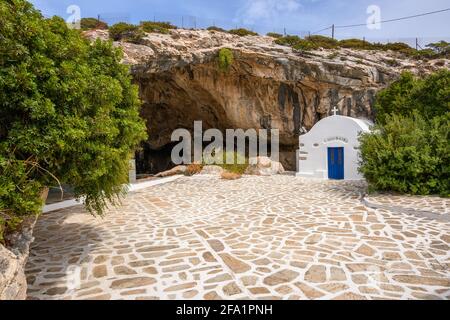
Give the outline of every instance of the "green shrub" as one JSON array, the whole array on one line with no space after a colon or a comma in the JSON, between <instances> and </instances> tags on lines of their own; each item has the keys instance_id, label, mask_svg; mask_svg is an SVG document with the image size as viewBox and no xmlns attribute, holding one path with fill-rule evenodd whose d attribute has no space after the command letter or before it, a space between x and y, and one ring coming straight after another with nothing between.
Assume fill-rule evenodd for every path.
<instances>
[{"instance_id":1,"label":"green shrub","mask_svg":"<svg viewBox=\"0 0 450 320\"><path fill-rule=\"evenodd\" d=\"M381 44L380 50L385 50L383 51L391 50L396 52L401 53L405 55L410 57L414 55L417 51L416 49L412 48L408 45L404 43L400 43L398 42L396 43L390 43L382 45Z\"/></svg>"},{"instance_id":2,"label":"green shrub","mask_svg":"<svg viewBox=\"0 0 450 320\"><path fill-rule=\"evenodd\" d=\"M421 195L438 194L450 197L450 118L449 114L427 120L416 111L410 116L390 115L385 118L385 124L375 127L375 132L368 134L363 134L360 138L361 145L360 149L361 155L360 171L364 176L369 184L371 190L390 191Z\"/></svg>"},{"instance_id":3,"label":"green shrub","mask_svg":"<svg viewBox=\"0 0 450 320\"><path fill-rule=\"evenodd\" d=\"M288 35L275 40L275 44L276 43L280 45L290 46L296 49L301 50L311 50L320 48L331 49L337 48L341 46L340 42L334 39L328 37L317 35L309 36L304 39L294 35ZM343 43L346 44L346 42Z\"/></svg>"},{"instance_id":4,"label":"green shrub","mask_svg":"<svg viewBox=\"0 0 450 320\"><path fill-rule=\"evenodd\" d=\"M417 81L412 74L408 72L404 72L397 81L394 82L387 88L378 92L374 106L376 117L378 123L384 124L387 116L394 113L401 114L409 113L413 110L409 107L410 93L415 86Z\"/></svg>"},{"instance_id":5,"label":"green shrub","mask_svg":"<svg viewBox=\"0 0 450 320\"><path fill-rule=\"evenodd\" d=\"M450 70L446 69L441 69L439 71L418 80L417 85L412 91L410 95L410 100L409 104L413 106L422 115L428 119L446 114L450 112Z\"/></svg>"},{"instance_id":6,"label":"green shrub","mask_svg":"<svg viewBox=\"0 0 450 320\"><path fill-rule=\"evenodd\" d=\"M431 59L435 58L439 56L439 54L435 54L437 53L431 49L425 49L421 50L415 50L409 55L413 58L418 59Z\"/></svg>"},{"instance_id":7,"label":"green shrub","mask_svg":"<svg viewBox=\"0 0 450 320\"><path fill-rule=\"evenodd\" d=\"M278 38L282 38L283 36L282 34L271 32L270 32L266 34L267 36L278 39Z\"/></svg>"},{"instance_id":8,"label":"green shrub","mask_svg":"<svg viewBox=\"0 0 450 320\"><path fill-rule=\"evenodd\" d=\"M318 35L309 36L304 39L297 36L292 36L290 35L282 37L276 36L275 44L289 46L299 50L311 50L321 48L327 49L346 48L360 50L376 50L385 51L390 50L401 53L407 56L419 59L428 58L432 59L444 56L447 57L450 55L450 44L444 41L437 43L428 45L431 49L421 50L412 49L408 44L399 42L386 44L376 43L372 43L359 39L346 39L338 41L329 37Z\"/></svg>"},{"instance_id":9,"label":"green shrub","mask_svg":"<svg viewBox=\"0 0 450 320\"><path fill-rule=\"evenodd\" d=\"M142 43L143 38L144 34L143 30L139 27L128 23L120 22L110 27L109 31L109 35L112 40L117 41L123 41L138 44Z\"/></svg>"},{"instance_id":10,"label":"green shrub","mask_svg":"<svg viewBox=\"0 0 450 320\"><path fill-rule=\"evenodd\" d=\"M140 22L140 26L144 32L153 33L157 33L168 34L170 29L177 29L177 27L168 22L161 22L145 21Z\"/></svg>"},{"instance_id":11,"label":"green shrub","mask_svg":"<svg viewBox=\"0 0 450 320\"><path fill-rule=\"evenodd\" d=\"M403 52L408 52L412 49L408 44L399 42L394 42L396 43L390 43L382 45L384 50L389 50Z\"/></svg>"},{"instance_id":12,"label":"green shrub","mask_svg":"<svg viewBox=\"0 0 450 320\"><path fill-rule=\"evenodd\" d=\"M213 26L211 26L207 28L207 30L212 31L223 32L227 32L226 30L219 27Z\"/></svg>"},{"instance_id":13,"label":"green shrub","mask_svg":"<svg viewBox=\"0 0 450 320\"><path fill-rule=\"evenodd\" d=\"M343 48L360 49L365 49L367 50L374 49L372 45L369 42L358 39L345 39L340 41L339 42L339 46Z\"/></svg>"},{"instance_id":14,"label":"green shrub","mask_svg":"<svg viewBox=\"0 0 450 320\"><path fill-rule=\"evenodd\" d=\"M235 160L233 164L229 164L225 163L221 165L218 166L220 166L227 171L233 173L242 175L243 174L244 174L249 165L247 159L244 159L246 163L241 164L238 160L239 159L243 159L244 157L240 155L235 152L234 154L234 158Z\"/></svg>"},{"instance_id":15,"label":"green shrub","mask_svg":"<svg viewBox=\"0 0 450 320\"><path fill-rule=\"evenodd\" d=\"M245 156L238 153L239 152L234 152L230 153L225 151L226 152L222 152L223 160L223 164L217 164L225 170L229 172L242 175L245 172L249 165L248 160ZM233 159L233 163L227 163L227 158Z\"/></svg>"},{"instance_id":16,"label":"green shrub","mask_svg":"<svg viewBox=\"0 0 450 320\"><path fill-rule=\"evenodd\" d=\"M82 18L80 22L82 31L83 30L102 29L108 29L108 24L102 21L95 18Z\"/></svg>"},{"instance_id":17,"label":"green shrub","mask_svg":"<svg viewBox=\"0 0 450 320\"><path fill-rule=\"evenodd\" d=\"M450 197L450 98L450 70L443 69L424 78L416 78L410 73L403 73L398 80L393 83L387 88L379 92L376 98L375 108L377 125L374 131L361 137L361 159L360 170L373 190L387 190L415 194L439 194Z\"/></svg>"},{"instance_id":18,"label":"green shrub","mask_svg":"<svg viewBox=\"0 0 450 320\"><path fill-rule=\"evenodd\" d=\"M219 49L218 60L219 69L224 72L227 72L233 63L234 60L233 53L230 49L226 48Z\"/></svg>"},{"instance_id":19,"label":"green shrub","mask_svg":"<svg viewBox=\"0 0 450 320\"><path fill-rule=\"evenodd\" d=\"M29 215L37 215L41 211L43 203L40 197L43 187L39 181L32 179L38 168L30 162L15 159L13 154L10 157L6 151L0 150L0 240L0 244L5 242L3 235L12 231L21 223L24 216Z\"/></svg>"},{"instance_id":20,"label":"green shrub","mask_svg":"<svg viewBox=\"0 0 450 320\"><path fill-rule=\"evenodd\" d=\"M386 45L379 43L371 43L367 41L359 39L355 39L354 38L350 39L344 39L339 41L338 44L339 47L360 50L378 50L382 51L391 50L397 49L395 50L398 51L405 46L410 49L412 49L407 45L402 43L398 45L399 44L390 44Z\"/></svg>"},{"instance_id":21,"label":"green shrub","mask_svg":"<svg viewBox=\"0 0 450 320\"><path fill-rule=\"evenodd\" d=\"M314 36L309 36L304 39L315 44L315 46L327 49L333 49L338 47L339 41L329 37L318 35L312 35Z\"/></svg>"},{"instance_id":22,"label":"green shrub","mask_svg":"<svg viewBox=\"0 0 450 320\"><path fill-rule=\"evenodd\" d=\"M439 56L444 56L448 57L450 54L450 43L445 41L441 41L436 43L431 43L425 46L428 48L438 55Z\"/></svg>"},{"instance_id":23,"label":"green shrub","mask_svg":"<svg viewBox=\"0 0 450 320\"><path fill-rule=\"evenodd\" d=\"M304 51L315 50L319 48L319 46L313 42L306 40L301 39L294 45L293 46L294 49Z\"/></svg>"},{"instance_id":24,"label":"green shrub","mask_svg":"<svg viewBox=\"0 0 450 320\"><path fill-rule=\"evenodd\" d=\"M140 104L137 87L132 85L128 67L121 63L122 53L109 42L96 41L91 43L77 31L69 29L63 19L56 17L46 19L26 1L22 0L0 1L0 33L2 40L0 56L0 216L3 222L2 231L7 220L11 222L29 214L39 214L42 203L40 195L44 187L62 183L72 187L77 198L85 197L86 208L93 213L101 214L108 202L116 203L119 197L124 191L123 184L128 182L129 159L141 141L146 138L145 124L139 116Z\"/></svg>"},{"instance_id":25,"label":"green shrub","mask_svg":"<svg viewBox=\"0 0 450 320\"><path fill-rule=\"evenodd\" d=\"M171 29L177 29L177 26L176 26L169 22L159 22L155 21L157 22L150 22L153 23L155 25L162 27L160 28Z\"/></svg>"},{"instance_id":26,"label":"green shrub","mask_svg":"<svg viewBox=\"0 0 450 320\"><path fill-rule=\"evenodd\" d=\"M289 35L285 36L275 40L275 43L280 44L278 45L292 46L296 45L298 42L302 40L301 38L297 36L296 36Z\"/></svg>"},{"instance_id":27,"label":"green shrub","mask_svg":"<svg viewBox=\"0 0 450 320\"><path fill-rule=\"evenodd\" d=\"M398 80L394 82L387 88L378 93L374 108L375 108L377 122L383 124L387 115L396 114L410 116L415 110L428 119L446 114L450 111L450 71L445 68L422 79L415 78L412 74L407 72L403 73Z\"/></svg>"},{"instance_id":28,"label":"green shrub","mask_svg":"<svg viewBox=\"0 0 450 320\"><path fill-rule=\"evenodd\" d=\"M203 166L208 165L216 165L222 167L226 171L237 174L241 175L245 172L249 165L248 159L243 155L235 151L231 152L221 150L213 152L211 159L204 158L202 164ZM221 159L222 163L215 163L216 158ZM229 158L233 161L227 161L227 158Z\"/></svg>"},{"instance_id":29,"label":"green shrub","mask_svg":"<svg viewBox=\"0 0 450 320\"><path fill-rule=\"evenodd\" d=\"M251 35L255 36L259 34L258 33L242 28L238 28L240 29L232 29L228 31L228 33L240 36L247 36Z\"/></svg>"}]
</instances>

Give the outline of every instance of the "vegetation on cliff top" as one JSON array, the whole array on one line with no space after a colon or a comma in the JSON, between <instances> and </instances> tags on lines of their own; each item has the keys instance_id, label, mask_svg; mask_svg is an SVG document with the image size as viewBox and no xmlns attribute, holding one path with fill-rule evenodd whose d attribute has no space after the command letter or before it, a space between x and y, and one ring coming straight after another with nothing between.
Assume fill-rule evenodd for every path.
<instances>
[{"instance_id":1,"label":"vegetation on cliff top","mask_svg":"<svg viewBox=\"0 0 450 320\"><path fill-rule=\"evenodd\" d=\"M145 34L143 30L138 26L131 24L120 22L110 27L109 32L109 37L114 41L123 41L138 44L142 43L143 38Z\"/></svg>"},{"instance_id":2,"label":"vegetation on cliff top","mask_svg":"<svg viewBox=\"0 0 450 320\"><path fill-rule=\"evenodd\" d=\"M329 37L317 35L301 38L297 36L287 35L289 36L280 37L275 40L275 43L282 45L289 46L295 49L304 51L313 50L321 48L328 49L347 48L361 50L376 50L385 51L390 50L402 53L408 56L418 58L431 58L448 57L450 54L450 43L443 41L427 45L428 49L421 50L417 50L404 43L399 42L383 44L379 43L372 43L358 39L351 39L337 40Z\"/></svg>"},{"instance_id":3,"label":"vegetation on cliff top","mask_svg":"<svg viewBox=\"0 0 450 320\"><path fill-rule=\"evenodd\" d=\"M411 73L404 73L400 79L378 93L375 106L377 124L372 133L361 135L361 157L360 170L368 182L371 190L390 191L421 195L438 194L449 197L450 195L450 70L442 70L423 79L414 77Z\"/></svg>"},{"instance_id":4,"label":"vegetation on cliff top","mask_svg":"<svg viewBox=\"0 0 450 320\"><path fill-rule=\"evenodd\" d=\"M288 35L284 36L277 33L270 32L266 35L275 38L275 43L282 45L289 46L297 50L304 51L315 50L320 48L327 49L331 49L346 48L360 50L374 50L385 51L390 50L401 53L411 58L424 59L433 59L443 57L450 58L450 43L443 41L428 44L426 49L417 50L411 47L407 43L397 42L384 44L380 43L373 43L363 40L354 38L350 39L337 40L326 36L318 35L312 35L304 38L294 35ZM110 38L115 41L123 40L124 41L138 44L142 43L144 32L155 33L168 34L171 29L177 29L177 27L169 22L142 21L139 25L135 25L122 22L114 25L110 28ZM239 28L228 30L214 26L210 26L206 30L214 32L222 32L240 36L258 35L258 33L244 28ZM82 30L98 28L103 29L108 28L107 24L92 18L82 19Z\"/></svg>"},{"instance_id":5,"label":"vegetation on cliff top","mask_svg":"<svg viewBox=\"0 0 450 320\"><path fill-rule=\"evenodd\" d=\"M159 22L147 21L143 21L140 23L140 27L144 32L153 33L151 32L156 33L168 34L170 29L177 29L177 27L168 22Z\"/></svg>"},{"instance_id":6,"label":"vegetation on cliff top","mask_svg":"<svg viewBox=\"0 0 450 320\"><path fill-rule=\"evenodd\" d=\"M227 32L234 35L242 36L246 36L250 35L255 36L259 34L257 33L252 31L244 28L240 28L236 29L232 29Z\"/></svg>"},{"instance_id":7,"label":"vegetation on cliff top","mask_svg":"<svg viewBox=\"0 0 450 320\"><path fill-rule=\"evenodd\" d=\"M123 184L128 182L129 159L142 139L146 138L145 122L139 117L140 102L137 87L131 84L128 66L121 64L122 53L109 42L96 41L92 44L76 30L69 29L63 19L56 17L45 19L29 2L22 0L0 1L0 32L2 39L0 56L0 235L7 228L17 225L24 216L38 214L42 207L41 193L44 187L60 183L71 185L77 198L84 197L87 209L100 215L109 201L115 203L123 192Z\"/></svg>"},{"instance_id":8,"label":"vegetation on cliff top","mask_svg":"<svg viewBox=\"0 0 450 320\"><path fill-rule=\"evenodd\" d=\"M82 18L80 22L81 29L83 30L102 29L108 29L108 24L98 19L94 18Z\"/></svg>"},{"instance_id":9,"label":"vegetation on cliff top","mask_svg":"<svg viewBox=\"0 0 450 320\"><path fill-rule=\"evenodd\" d=\"M145 32L151 33L155 33L168 34L170 29L176 29L177 27L168 22L164 22L142 21L139 25L135 25L123 22L118 23L110 27L109 31L109 35L112 40L117 41L123 41L137 44L141 44L145 35Z\"/></svg>"},{"instance_id":10,"label":"vegetation on cliff top","mask_svg":"<svg viewBox=\"0 0 450 320\"><path fill-rule=\"evenodd\" d=\"M278 38L282 38L283 36L282 34L271 32L270 32L266 34L267 36L278 39Z\"/></svg>"},{"instance_id":11,"label":"vegetation on cliff top","mask_svg":"<svg viewBox=\"0 0 450 320\"><path fill-rule=\"evenodd\" d=\"M211 26L206 29L209 31L224 32L228 32L224 29L219 27L213 26Z\"/></svg>"},{"instance_id":12,"label":"vegetation on cliff top","mask_svg":"<svg viewBox=\"0 0 450 320\"><path fill-rule=\"evenodd\" d=\"M364 40L352 38L351 39L337 40L326 36L318 35L312 35L304 38L294 35L288 35L284 36L278 33L270 32L266 35L275 39L275 43L282 45L289 46L297 50L306 51L320 49L318 48L331 49L346 48L360 50L374 50L385 51L390 50L402 53L410 57L420 59L433 59L443 57L450 58L450 43L443 41L428 44L426 49L417 50L410 47L407 43L397 42L384 44L380 43L372 43ZM121 22L114 25L110 28L110 38L115 41L124 41L138 44L142 43L145 32L167 34L173 29L178 27L169 22L143 21L138 25ZM243 28L239 28L228 30L215 26L210 26L206 30L214 32L222 32L240 36L257 35L259 33ZM85 18L81 19L81 30L98 29L108 29L108 25L104 22L94 18Z\"/></svg>"}]
</instances>

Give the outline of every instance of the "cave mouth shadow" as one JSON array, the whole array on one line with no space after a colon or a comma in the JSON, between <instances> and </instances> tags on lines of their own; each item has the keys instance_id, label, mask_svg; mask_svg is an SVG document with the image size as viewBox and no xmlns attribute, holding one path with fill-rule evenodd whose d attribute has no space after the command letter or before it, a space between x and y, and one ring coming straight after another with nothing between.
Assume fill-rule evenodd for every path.
<instances>
[{"instance_id":1,"label":"cave mouth shadow","mask_svg":"<svg viewBox=\"0 0 450 320\"><path fill-rule=\"evenodd\" d=\"M140 151L136 152L135 158L136 160L136 171L138 175L152 174L156 174L174 168L176 165L172 162L171 158L171 154L172 150L179 142L173 142L167 144L160 148L156 149L151 148L148 143L144 143Z\"/></svg>"}]
</instances>

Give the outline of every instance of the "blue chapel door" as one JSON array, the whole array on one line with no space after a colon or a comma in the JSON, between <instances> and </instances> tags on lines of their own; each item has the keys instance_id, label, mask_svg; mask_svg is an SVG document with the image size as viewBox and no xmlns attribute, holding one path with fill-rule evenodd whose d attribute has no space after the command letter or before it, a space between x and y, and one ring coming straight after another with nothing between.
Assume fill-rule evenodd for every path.
<instances>
[{"instance_id":1,"label":"blue chapel door","mask_svg":"<svg viewBox=\"0 0 450 320\"><path fill-rule=\"evenodd\" d=\"M328 148L328 173L329 179L336 180L343 180L344 178L344 148L342 147L338 147L336 148Z\"/></svg>"}]
</instances>

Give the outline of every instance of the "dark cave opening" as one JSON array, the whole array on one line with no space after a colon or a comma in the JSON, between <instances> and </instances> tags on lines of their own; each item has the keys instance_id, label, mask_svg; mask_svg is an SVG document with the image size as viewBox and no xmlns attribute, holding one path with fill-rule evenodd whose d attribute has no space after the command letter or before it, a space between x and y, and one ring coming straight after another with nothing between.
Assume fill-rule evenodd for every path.
<instances>
[{"instance_id":1,"label":"dark cave opening","mask_svg":"<svg viewBox=\"0 0 450 320\"><path fill-rule=\"evenodd\" d=\"M146 143L143 144L141 148L136 154L136 168L137 174L143 176L156 174L173 168L177 165L172 162L171 157L172 149L180 142L172 142L158 149L153 149ZM287 171L294 171L296 167L296 146L280 145L279 146L279 160L283 166ZM270 140L268 143L267 150L268 155L270 156L271 152ZM246 141L246 155L248 158L248 141ZM203 145L204 149L210 143L206 141ZM258 151L258 156L260 155Z\"/></svg>"}]
</instances>

